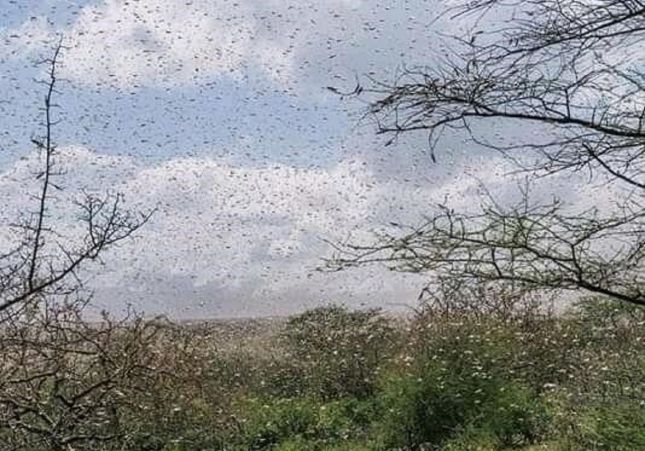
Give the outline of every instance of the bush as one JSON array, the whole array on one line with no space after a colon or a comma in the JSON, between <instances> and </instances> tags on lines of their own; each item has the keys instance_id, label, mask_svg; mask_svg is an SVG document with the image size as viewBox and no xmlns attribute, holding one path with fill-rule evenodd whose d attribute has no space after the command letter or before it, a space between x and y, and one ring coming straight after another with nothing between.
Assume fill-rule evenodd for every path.
<instances>
[{"instance_id":1,"label":"bush","mask_svg":"<svg viewBox=\"0 0 645 451\"><path fill-rule=\"evenodd\" d=\"M239 439L235 442L242 449L260 450L265 449L305 449L310 450L323 449L327 450L342 446L361 437L366 441L368 428L377 412L371 402L349 399L324 403L311 398L291 399L272 398L247 400L242 406L241 413L244 417Z\"/></svg>"},{"instance_id":2,"label":"bush","mask_svg":"<svg viewBox=\"0 0 645 451\"><path fill-rule=\"evenodd\" d=\"M396 340L395 329L379 310L351 311L339 306L328 306L314 309L292 318L288 322L282 335L282 341L289 361L293 363L293 377L302 385L293 391L307 393L325 400L338 399L347 396L365 397L373 393L378 375L388 361L393 351Z\"/></svg>"},{"instance_id":3,"label":"bush","mask_svg":"<svg viewBox=\"0 0 645 451\"><path fill-rule=\"evenodd\" d=\"M537 396L519 382L508 380L487 371L475 363L470 368L448 361L428 362L420 369L408 375L389 380L384 388L383 403L385 414L380 422L382 433L379 443L386 449L403 445L412 449L425 445L440 446L456 439L460 440L474 436L494 442L498 448L532 444L540 439L548 424L549 418L546 407Z\"/></svg>"},{"instance_id":4,"label":"bush","mask_svg":"<svg viewBox=\"0 0 645 451\"><path fill-rule=\"evenodd\" d=\"M645 449L645 418L643 402L635 399L629 400L613 400L609 399L603 402L588 402L584 404L576 405L569 402L561 403L555 435L559 436L560 449L575 451L623 451Z\"/></svg>"}]
</instances>

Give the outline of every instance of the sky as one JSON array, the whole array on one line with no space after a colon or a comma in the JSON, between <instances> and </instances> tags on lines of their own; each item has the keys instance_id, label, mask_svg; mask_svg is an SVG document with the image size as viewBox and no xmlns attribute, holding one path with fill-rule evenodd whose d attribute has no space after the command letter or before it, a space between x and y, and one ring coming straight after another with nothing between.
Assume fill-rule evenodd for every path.
<instances>
[{"instance_id":1,"label":"sky","mask_svg":"<svg viewBox=\"0 0 645 451\"><path fill-rule=\"evenodd\" d=\"M3 206L0 227L7 230L13 218L30 211L38 184L33 175L40 158L29 140L42 132L43 66L37 62L50 56L60 35L65 46L60 59L54 138L59 148L58 164L66 170L49 221L72 237L77 229L71 202L83 189L124 193L128 209L158 208L151 221L132 239L106 254L102 264L87 269L86 278L97 308L119 311L129 304L150 314L166 313L179 318L236 317L288 314L332 301L356 307L398 308L415 305L425 276L397 274L379 266L332 273L317 271L331 251L328 241L369 240L372 232L388 229L390 223L416 224L440 202L467 209L478 203L482 185L510 199L518 181L509 177L508 163L454 135L442 141L435 163L430 157L425 135L411 135L385 147L386 138L375 135L374 123L364 120L365 103L336 96L327 86L348 90L367 77L391 81L403 65L435 64L446 51L445 33L458 33L465 24L437 18L447 3L438 1L290 0L0 0L0 198ZM559 180L551 180L550 187L557 191Z\"/></svg>"}]
</instances>

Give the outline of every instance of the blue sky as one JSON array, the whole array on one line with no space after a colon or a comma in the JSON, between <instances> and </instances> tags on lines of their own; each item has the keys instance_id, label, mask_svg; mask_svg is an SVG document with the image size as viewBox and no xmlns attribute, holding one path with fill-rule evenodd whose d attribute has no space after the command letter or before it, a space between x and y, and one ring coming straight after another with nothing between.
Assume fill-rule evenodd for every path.
<instances>
[{"instance_id":1,"label":"blue sky","mask_svg":"<svg viewBox=\"0 0 645 451\"><path fill-rule=\"evenodd\" d=\"M60 164L68 170L52 222L74 236L74 214L64 205L84 188L124 192L132 208L160 207L157 215L141 235L106 257L105 264L87 273L98 306L119 310L126 302L152 313L166 312L183 317L283 314L328 301L385 306L414 303L424 278L394 274L375 268L330 275L314 271L330 250L323 240L367 239L369 231L385 228L389 221L416 223L438 202L449 200L457 207L475 205L480 182L501 193L508 189L507 167L498 157L479 151L467 160L463 153L471 150L459 136L444 140L437 165L429 159L426 136L411 136L386 149L371 124L358 121L365 105L342 100L325 88L329 86L352 90L357 76L390 80L402 64L430 64L445 52L441 33L458 31L459 23L434 22L443 5L437 1L138 0L50 1L0 0L0 112L3 118L0 133L0 195L5 204L3 228L15 213L30 209L27 194L37 188L31 175L39 160L29 140L39 129L43 67L34 63L48 55L60 34L66 46L60 63L59 123L54 136L61 149Z\"/></svg>"},{"instance_id":2,"label":"blue sky","mask_svg":"<svg viewBox=\"0 0 645 451\"><path fill-rule=\"evenodd\" d=\"M70 61L58 99L65 119L56 131L60 145L82 144L100 153L131 154L154 159L212 151L214 156L229 155L236 163L253 165L279 163L304 166L334 164L340 160L339 149L356 124L340 100L324 88L329 85L352 88L355 75L392 73L400 63L418 60L431 40L423 25L432 21L437 2L371 2L339 0L320 2L268 2L94 1L48 1L8 2L0 17L5 48L1 58L4 76L0 82L0 90L7 93L11 106L2 105L8 114L3 141L3 159L25 152L42 96L34 82L43 71L33 63L48 55L57 35L64 35ZM241 49L244 54L222 67L191 61L191 40L198 41L195 52L213 56L227 47L235 49L239 42L218 43L214 38L211 48L201 42L210 32L209 26L225 35L238 33L241 40L261 43L256 50ZM171 36L165 44L171 46L180 39L190 42L175 51L143 53L155 47L156 37L137 44L139 36L159 29ZM181 64L192 64L190 72L169 64L179 74L174 80L172 70L161 77L162 68L147 70L141 69L178 55ZM132 47L134 56L124 69L108 62L104 69L87 69L104 59L118 57L124 47ZM174 28L172 14L187 8L191 13ZM272 52L282 54L280 62L271 55L257 65L257 60ZM131 83L130 72L140 76L138 83ZM113 42L104 42L104 34L114 36ZM285 65L280 76L272 72ZM213 17L210 21L200 22L204 16ZM137 23L126 23L135 16Z\"/></svg>"},{"instance_id":3,"label":"blue sky","mask_svg":"<svg viewBox=\"0 0 645 451\"><path fill-rule=\"evenodd\" d=\"M186 155L207 154L218 157L227 156L239 164L270 164L274 162L306 166L332 164L338 159L337 151L340 141L351 125L346 115L339 107L339 100L324 91L324 86L311 86L316 92L312 96L295 94L286 87L277 85L251 67L234 76L217 75L195 83L183 83L178 86L160 86L152 83L141 86L97 86L83 80L64 80L59 85L61 93L58 99L64 121L57 128L57 140L60 145L80 144L102 153L126 154L155 159ZM34 63L49 54L58 33L66 36L75 16L70 11L80 11L88 3L78 2L70 9L69 2L16 2L3 12L2 25L10 45L30 38L17 32L25 23L45 21L52 38L38 41L27 51L2 60L2 71L7 75L0 80L0 91L10 94L2 108L6 112L1 161L11 161L11 157L22 154L29 143L29 136L37 130L38 110L43 96L34 80L42 78L42 69Z\"/></svg>"}]
</instances>

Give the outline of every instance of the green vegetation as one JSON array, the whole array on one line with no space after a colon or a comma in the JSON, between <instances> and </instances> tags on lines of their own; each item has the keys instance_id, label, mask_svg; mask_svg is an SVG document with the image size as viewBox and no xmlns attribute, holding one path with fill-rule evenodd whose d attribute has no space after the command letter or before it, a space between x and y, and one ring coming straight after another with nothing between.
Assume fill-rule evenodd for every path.
<instances>
[{"instance_id":1,"label":"green vegetation","mask_svg":"<svg viewBox=\"0 0 645 451\"><path fill-rule=\"evenodd\" d=\"M169 327L156 339L157 363L167 369L144 387L130 379L121 400L112 404L118 421L92 425L96 436L111 437L107 440L79 441L72 449L176 451L203 450L532 450L645 450L645 310L598 299L559 315L545 314L486 316L425 310L406 320L386 316L377 310L351 311L338 306L322 307L288 319L265 324L252 331L213 324ZM44 449L35 432L0 431L5 443L14 443L17 449Z\"/></svg>"}]
</instances>

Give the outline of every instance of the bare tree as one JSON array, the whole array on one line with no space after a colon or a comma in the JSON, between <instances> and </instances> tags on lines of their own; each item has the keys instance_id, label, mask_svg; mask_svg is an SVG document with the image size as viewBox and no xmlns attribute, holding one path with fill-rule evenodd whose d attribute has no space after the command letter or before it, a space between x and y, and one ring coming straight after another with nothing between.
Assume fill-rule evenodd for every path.
<instances>
[{"instance_id":1,"label":"bare tree","mask_svg":"<svg viewBox=\"0 0 645 451\"><path fill-rule=\"evenodd\" d=\"M164 329L160 323L145 321L133 314L116 321L105 314L100 322L90 323L83 316L83 308L87 302L45 302L45 306L28 320L13 321L0 330L0 362L0 439L12 449L50 449L54 450L99 449L100 445L122 438L123 430L119 422L125 408L132 408L130 403L136 393L149 391L159 372L156 348L160 334Z\"/></svg>"},{"instance_id":2,"label":"bare tree","mask_svg":"<svg viewBox=\"0 0 645 451\"><path fill-rule=\"evenodd\" d=\"M40 185L35 208L29 216L13 226L19 241L0 258L0 441L3 449L50 449L54 450L99 449L100 444L114 440L123 432L118 423L122 408L129 404L128 394L147 390L148 384L158 382L160 375L159 354L154 351L162 324L156 321L144 321L139 315L132 313L117 321L105 313L99 321L90 322L85 313L90 297L82 288L80 270L85 264L96 260L116 244L130 237L150 219L152 211L142 213L122 210L123 197L119 194L108 194L102 197L89 194L76 202L84 232L75 245L68 245L69 237L65 237L49 219L51 203L57 198L51 192L62 189L56 180L64 174L57 167L59 154L53 138L53 129L57 122L55 118L58 58L63 48L60 40L51 57L44 62L47 66L46 94L44 101L44 136L31 139L41 154L42 168L35 176Z\"/></svg>"},{"instance_id":3,"label":"bare tree","mask_svg":"<svg viewBox=\"0 0 645 451\"><path fill-rule=\"evenodd\" d=\"M372 80L368 87L360 86L351 94L369 96L369 116L376 121L378 132L395 138L403 133L427 132L433 160L446 133L466 137L477 146L496 150L531 178L586 171L591 182L608 183L616 194L612 208L573 212L565 201L557 199L547 203L533 203L528 187L522 191L522 201L513 206L503 206L488 198L478 214L459 213L444 205L410 233L381 236L372 244L341 243L328 265L336 269L382 261L398 271L431 272L438 277L488 283L513 282L531 290L584 290L634 304L645 305L645 76L641 63L645 50L645 4L639 0L531 0L523 2L496 0L477 0L450 9L442 16L472 24L466 36L455 37L454 52L435 65L405 68L391 84ZM489 131L502 126L520 127L526 133L503 136Z\"/></svg>"},{"instance_id":4,"label":"bare tree","mask_svg":"<svg viewBox=\"0 0 645 451\"><path fill-rule=\"evenodd\" d=\"M44 296L66 294L78 289L78 271L84 263L98 259L103 252L113 245L129 237L138 230L149 220L153 211L135 213L122 209L123 196L119 194L109 194L102 197L87 193L84 198L76 202L85 231L84 235L75 246L66 245L60 238L60 234L48 224L48 216L53 190L61 190L53 180L63 174L56 167L58 152L53 137L53 128L57 122L53 116L56 106L54 100L58 80L56 71L63 40L56 47L52 56L43 62L47 67L46 93L44 101L44 136L31 138L42 158L42 170L35 176L40 182L40 191L37 197L36 208L27 219L15 225L20 239L10 251L0 256L0 322Z\"/></svg>"}]
</instances>

